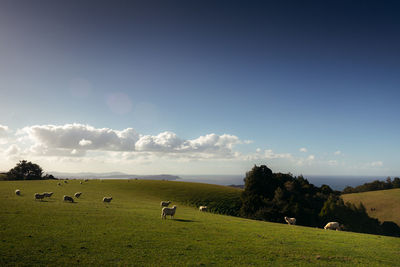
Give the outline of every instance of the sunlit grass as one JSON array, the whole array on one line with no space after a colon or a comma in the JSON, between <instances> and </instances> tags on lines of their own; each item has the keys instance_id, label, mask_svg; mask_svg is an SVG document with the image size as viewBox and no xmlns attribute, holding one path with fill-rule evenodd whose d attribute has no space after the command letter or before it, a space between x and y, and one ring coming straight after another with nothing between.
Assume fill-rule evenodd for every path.
<instances>
[{"instance_id":1,"label":"sunlit grass","mask_svg":"<svg viewBox=\"0 0 400 267\"><path fill-rule=\"evenodd\" d=\"M384 190L365 192L361 193L345 194L341 196L346 203L347 201L358 205L361 201L367 209L369 216L379 219L381 222L386 221L392 221L400 225L400 189L393 189L389 190Z\"/></svg>"},{"instance_id":2,"label":"sunlit grass","mask_svg":"<svg viewBox=\"0 0 400 267\"><path fill-rule=\"evenodd\" d=\"M91 181L83 184L70 180L68 184L57 186L57 181L0 182L0 266L30 265L92 265L101 266L124 265L147 266L191 266L206 265L247 266L251 265L264 266L274 265L297 266L305 265L334 266L346 265L351 266L396 266L400 254L400 239L396 238L334 231L248 220L236 217L199 212L193 203L193 199L200 202L215 201L228 197L234 199L240 195L240 189L211 185L178 182L133 180ZM160 200L170 200L178 206L175 219L161 220ZM34 201L33 196L34 192L53 191L53 197L46 201ZM62 195L72 195L78 191L83 193L75 204L62 202ZM113 196L112 203L102 203L103 196ZM22 196L18 197L13 193L16 188L21 189Z\"/></svg>"}]
</instances>

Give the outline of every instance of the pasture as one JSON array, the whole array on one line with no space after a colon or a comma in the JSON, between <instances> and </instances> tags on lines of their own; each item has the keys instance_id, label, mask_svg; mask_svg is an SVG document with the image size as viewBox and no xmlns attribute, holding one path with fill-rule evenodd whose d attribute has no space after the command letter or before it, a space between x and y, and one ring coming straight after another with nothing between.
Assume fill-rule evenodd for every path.
<instances>
[{"instance_id":1,"label":"pasture","mask_svg":"<svg viewBox=\"0 0 400 267\"><path fill-rule=\"evenodd\" d=\"M361 201L366 208L366 209L370 217L378 218L381 222L386 221L392 221L399 225L400 225L400 189L391 189L389 190L383 190L366 192L349 194L343 194L342 197L345 202L349 202L358 205Z\"/></svg>"},{"instance_id":2,"label":"pasture","mask_svg":"<svg viewBox=\"0 0 400 267\"><path fill-rule=\"evenodd\" d=\"M57 266L61 265L148 266L248 266L392 266L398 265L400 254L400 239L391 237L326 230L249 220L231 216L200 212L195 205L202 202L218 208L218 201L230 201L234 206L240 194L240 189L212 185L166 181L124 180L91 181L80 184L78 180L69 180L67 184L57 185L58 181L5 181L0 183L0 266L29 266L36 265ZM161 220L160 200L170 200L172 205L178 206L174 219ZM76 203L67 203L62 201L63 194L73 196L75 192L83 192ZM42 192L54 192L53 196L44 201L34 200L33 194ZM113 200L109 203L102 203L103 196L112 196ZM21 189L21 197L14 194L15 189Z\"/></svg>"}]
</instances>

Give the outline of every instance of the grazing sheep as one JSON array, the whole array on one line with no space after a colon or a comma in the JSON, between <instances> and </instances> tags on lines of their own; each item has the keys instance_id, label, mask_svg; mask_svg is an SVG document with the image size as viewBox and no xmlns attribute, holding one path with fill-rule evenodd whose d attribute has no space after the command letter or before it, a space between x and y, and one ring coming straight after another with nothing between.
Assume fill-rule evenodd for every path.
<instances>
[{"instance_id":1,"label":"grazing sheep","mask_svg":"<svg viewBox=\"0 0 400 267\"><path fill-rule=\"evenodd\" d=\"M40 199L41 200L46 196L43 194L35 193L34 196L35 200Z\"/></svg>"},{"instance_id":2,"label":"grazing sheep","mask_svg":"<svg viewBox=\"0 0 400 267\"><path fill-rule=\"evenodd\" d=\"M206 207L208 206L200 206L199 209L199 211L204 212L206 212L208 208Z\"/></svg>"},{"instance_id":3,"label":"grazing sheep","mask_svg":"<svg viewBox=\"0 0 400 267\"><path fill-rule=\"evenodd\" d=\"M161 205L160 203L161 207L168 207L168 205L172 202L168 201L161 201Z\"/></svg>"},{"instance_id":4,"label":"grazing sheep","mask_svg":"<svg viewBox=\"0 0 400 267\"><path fill-rule=\"evenodd\" d=\"M73 198L69 196L65 195L63 197L64 202L65 201L70 201L72 204L74 202Z\"/></svg>"},{"instance_id":5,"label":"grazing sheep","mask_svg":"<svg viewBox=\"0 0 400 267\"><path fill-rule=\"evenodd\" d=\"M20 196L21 193L19 189L17 189L16 191L15 189L15 194L19 196Z\"/></svg>"},{"instance_id":6,"label":"grazing sheep","mask_svg":"<svg viewBox=\"0 0 400 267\"><path fill-rule=\"evenodd\" d=\"M112 199L112 197L104 197L103 200L103 202L107 202L110 203Z\"/></svg>"},{"instance_id":7,"label":"grazing sheep","mask_svg":"<svg viewBox=\"0 0 400 267\"><path fill-rule=\"evenodd\" d=\"M286 222L290 225L295 225L296 223L296 218L290 218L285 216L284 218Z\"/></svg>"},{"instance_id":8,"label":"grazing sheep","mask_svg":"<svg viewBox=\"0 0 400 267\"><path fill-rule=\"evenodd\" d=\"M326 224L324 228L325 230L327 229L331 230L335 230L340 231L341 229L341 227L338 222L330 222Z\"/></svg>"},{"instance_id":9,"label":"grazing sheep","mask_svg":"<svg viewBox=\"0 0 400 267\"><path fill-rule=\"evenodd\" d=\"M162 210L161 216L162 220L164 217L166 220L166 216L169 215L171 216L171 220L175 214L177 206L176 208L175 204L172 208L166 207L165 206Z\"/></svg>"},{"instance_id":10,"label":"grazing sheep","mask_svg":"<svg viewBox=\"0 0 400 267\"><path fill-rule=\"evenodd\" d=\"M43 193L45 197L51 197L53 194L53 192L45 192Z\"/></svg>"},{"instance_id":11,"label":"grazing sheep","mask_svg":"<svg viewBox=\"0 0 400 267\"><path fill-rule=\"evenodd\" d=\"M60 182L56 185L61 186L61 183Z\"/></svg>"},{"instance_id":12,"label":"grazing sheep","mask_svg":"<svg viewBox=\"0 0 400 267\"><path fill-rule=\"evenodd\" d=\"M82 184L82 181L80 181L80 184Z\"/></svg>"},{"instance_id":13,"label":"grazing sheep","mask_svg":"<svg viewBox=\"0 0 400 267\"><path fill-rule=\"evenodd\" d=\"M81 196L82 192L78 192L73 195L77 198L79 198Z\"/></svg>"},{"instance_id":14,"label":"grazing sheep","mask_svg":"<svg viewBox=\"0 0 400 267\"><path fill-rule=\"evenodd\" d=\"M64 183L68 183L68 181L64 180Z\"/></svg>"}]
</instances>

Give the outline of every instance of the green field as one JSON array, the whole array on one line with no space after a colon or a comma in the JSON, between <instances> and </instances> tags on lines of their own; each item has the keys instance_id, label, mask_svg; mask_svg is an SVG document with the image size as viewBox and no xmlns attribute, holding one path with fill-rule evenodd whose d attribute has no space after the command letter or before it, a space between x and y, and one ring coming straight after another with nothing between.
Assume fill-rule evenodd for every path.
<instances>
[{"instance_id":1,"label":"green field","mask_svg":"<svg viewBox=\"0 0 400 267\"><path fill-rule=\"evenodd\" d=\"M216 202L228 199L234 203L240 194L240 189L211 185L166 181L124 180L90 181L83 184L70 180L68 184L57 186L58 181L28 181L0 182L0 266L30 266L35 265L58 266L74 265L111 266L119 265L150 266L304 266L394 266L399 265L400 249L400 238L334 231L249 220L230 216L199 212L192 204L203 202L218 206ZM175 219L161 220L160 200L169 200L178 206ZM34 192L54 191L54 196L46 201L37 201L33 199ZM84 193L76 203L63 203L62 195L71 195L79 191ZM112 203L102 203L103 196L113 196ZM18 188L22 191L22 196L16 196L13 191Z\"/></svg>"},{"instance_id":2,"label":"green field","mask_svg":"<svg viewBox=\"0 0 400 267\"><path fill-rule=\"evenodd\" d=\"M392 221L400 225L400 189L393 189L389 190L384 190L365 192L361 193L345 194L341 196L345 202L350 202L354 204L358 204L362 202L366 208L369 216L379 219L381 222L386 221Z\"/></svg>"}]
</instances>

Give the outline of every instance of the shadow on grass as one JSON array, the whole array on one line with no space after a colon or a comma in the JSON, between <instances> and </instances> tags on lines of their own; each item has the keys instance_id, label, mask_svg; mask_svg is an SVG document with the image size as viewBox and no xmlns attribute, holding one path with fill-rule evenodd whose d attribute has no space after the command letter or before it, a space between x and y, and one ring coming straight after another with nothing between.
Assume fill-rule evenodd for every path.
<instances>
[{"instance_id":1,"label":"shadow on grass","mask_svg":"<svg viewBox=\"0 0 400 267\"><path fill-rule=\"evenodd\" d=\"M192 220L179 219L173 219L174 221L185 222L197 222Z\"/></svg>"}]
</instances>

